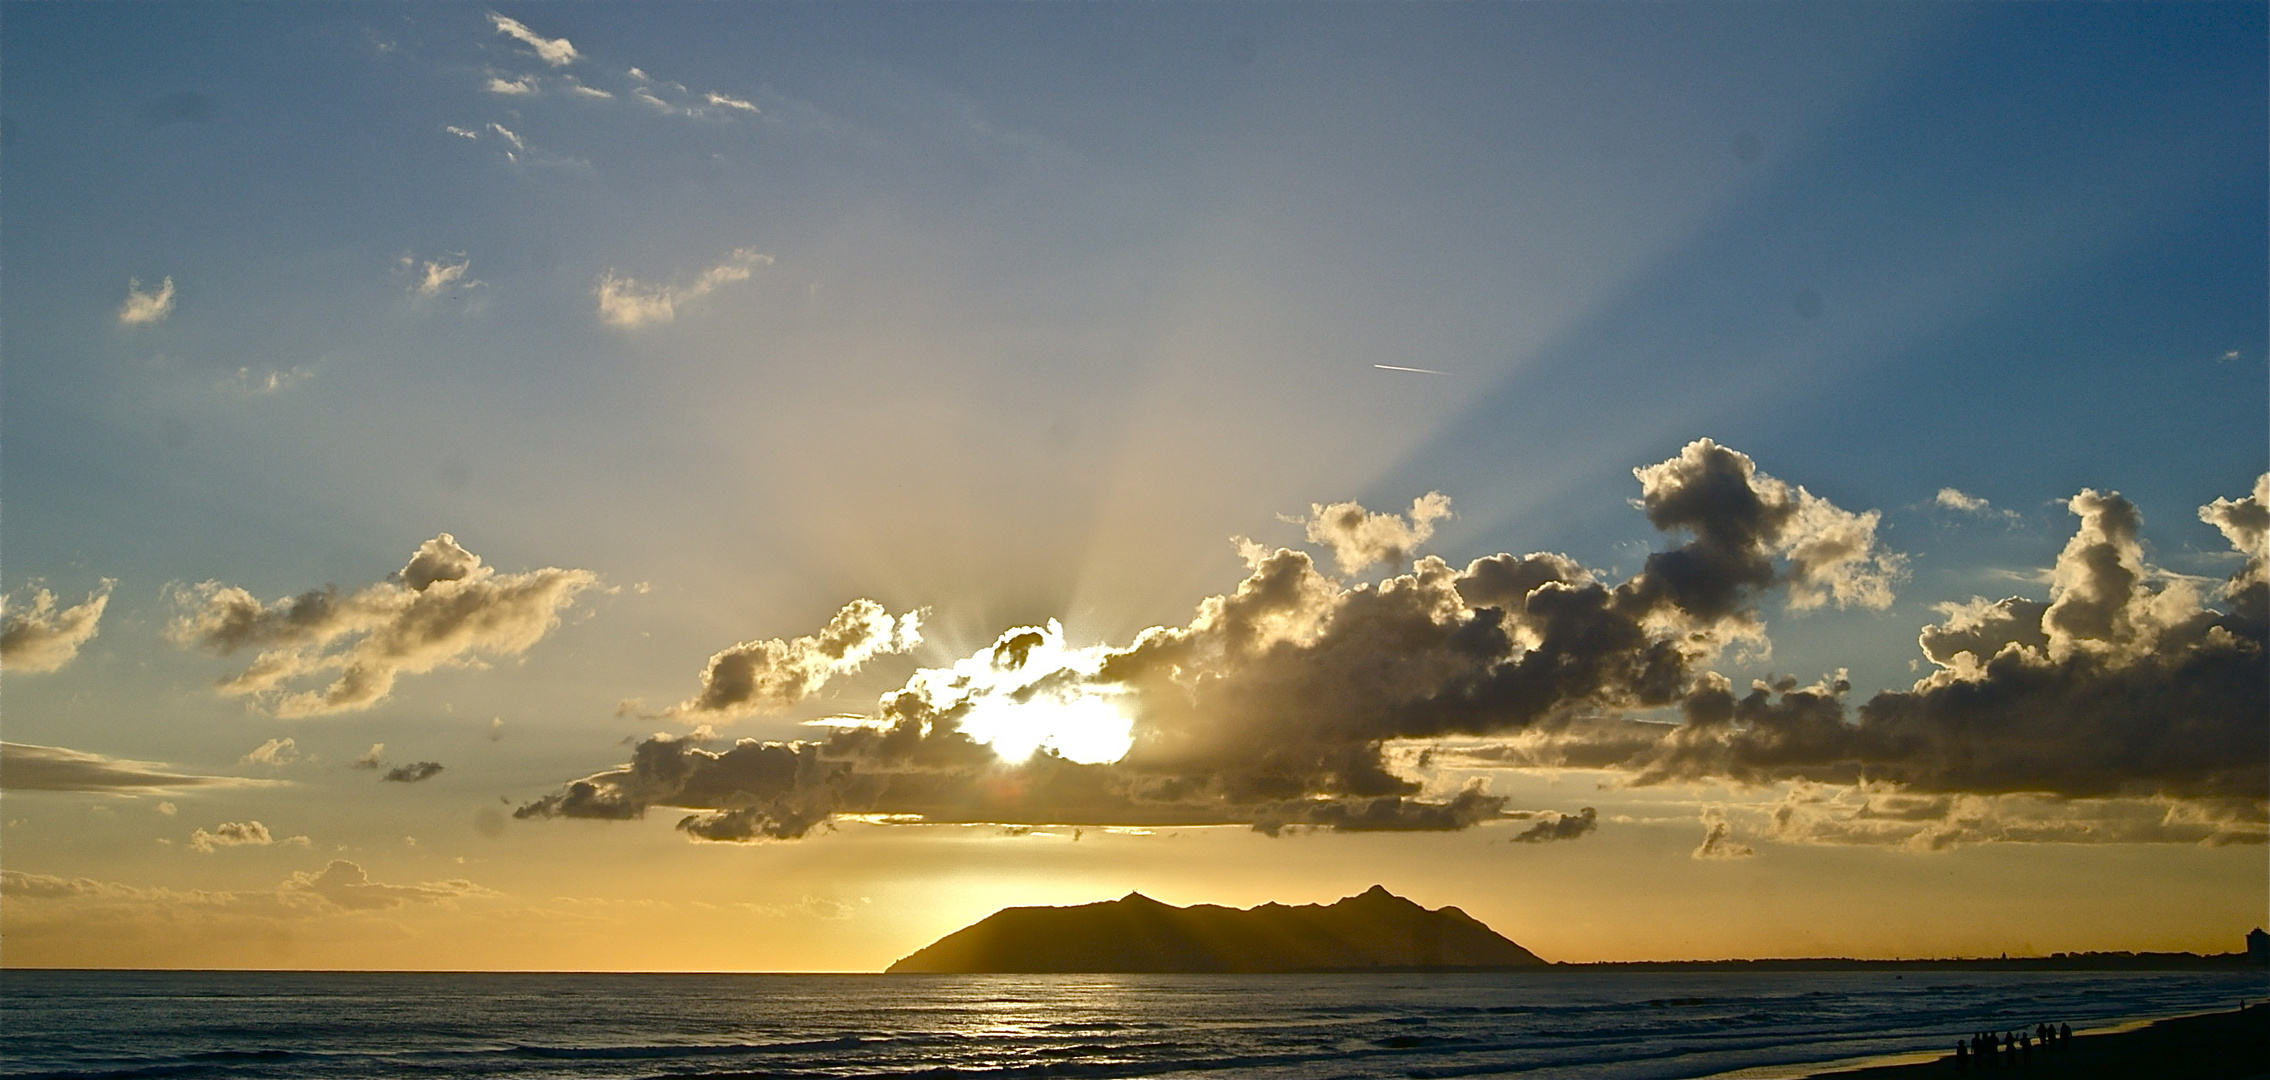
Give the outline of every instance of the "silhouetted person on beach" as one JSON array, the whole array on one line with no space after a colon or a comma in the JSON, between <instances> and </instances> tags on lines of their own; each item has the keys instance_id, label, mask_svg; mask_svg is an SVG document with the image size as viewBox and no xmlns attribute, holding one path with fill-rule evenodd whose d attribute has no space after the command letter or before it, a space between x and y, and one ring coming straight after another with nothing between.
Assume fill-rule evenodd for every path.
<instances>
[{"instance_id":1,"label":"silhouetted person on beach","mask_svg":"<svg viewBox=\"0 0 2270 1080\"><path fill-rule=\"evenodd\" d=\"M1967 1073L1969 1065L1968 1052L1968 1044L1959 1039L1955 1045L1954 1061L1957 1071Z\"/></svg>"},{"instance_id":2,"label":"silhouetted person on beach","mask_svg":"<svg viewBox=\"0 0 2270 1080\"><path fill-rule=\"evenodd\" d=\"M2072 1037L2072 1031L2069 1024L2061 1023L2058 1030L2060 1044L2069 1046L2070 1041Z\"/></svg>"}]
</instances>

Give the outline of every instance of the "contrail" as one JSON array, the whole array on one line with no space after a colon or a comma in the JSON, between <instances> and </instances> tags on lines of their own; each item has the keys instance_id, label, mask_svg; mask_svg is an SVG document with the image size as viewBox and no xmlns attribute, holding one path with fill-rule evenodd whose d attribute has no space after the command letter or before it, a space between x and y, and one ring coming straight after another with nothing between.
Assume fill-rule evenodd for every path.
<instances>
[{"instance_id":1,"label":"contrail","mask_svg":"<svg viewBox=\"0 0 2270 1080\"><path fill-rule=\"evenodd\" d=\"M1435 375L1443 375L1447 373L1436 370L1383 364L1374 364L1373 367L1384 370Z\"/></svg>"}]
</instances>

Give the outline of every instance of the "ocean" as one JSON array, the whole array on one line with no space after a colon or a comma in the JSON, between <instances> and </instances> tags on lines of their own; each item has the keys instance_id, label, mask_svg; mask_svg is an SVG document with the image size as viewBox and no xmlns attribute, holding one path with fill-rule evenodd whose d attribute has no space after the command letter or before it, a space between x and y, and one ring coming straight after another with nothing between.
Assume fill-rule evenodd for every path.
<instances>
[{"instance_id":1,"label":"ocean","mask_svg":"<svg viewBox=\"0 0 2270 1080\"><path fill-rule=\"evenodd\" d=\"M63 972L15 970L0 973L0 1077L484 1078L606 1080L617 1078L963 1078L1214 1077L1265 1080L1522 1076L1540 1080L1670 1080L1804 1063L1946 1049L1968 1032L2066 1022L2079 1031L2123 1020L2225 1008L2270 994L2265 973L2025 973L1993 972L1649 973L1601 971L1474 975L1213 976L956 976L198 972Z\"/></svg>"}]
</instances>

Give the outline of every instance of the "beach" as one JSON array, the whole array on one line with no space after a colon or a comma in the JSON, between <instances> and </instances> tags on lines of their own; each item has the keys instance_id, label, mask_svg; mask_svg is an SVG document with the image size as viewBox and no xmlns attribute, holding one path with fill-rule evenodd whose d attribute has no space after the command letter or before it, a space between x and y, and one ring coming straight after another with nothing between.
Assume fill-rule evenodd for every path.
<instances>
[{"instance_id":1,"label":"beach","mask_svg":"<svg viewBox=\"0 0 2270 1080\"><path fill-rule=\"evenodd\" d=\"M2059 1080L2249 1080L2270 1076L2270 1006L2173 1018L2134 1028L2075 1035L2069 1043L2053 1049L2038 1047L2012 1065L1989 1067L1978 1061L1959 1067L1951 1051L1934 1061L1884 1065L1813 1073L1816 1080L1885 1080L1962 1075L2055 1078Z\"/></svg>"}]
</instances>

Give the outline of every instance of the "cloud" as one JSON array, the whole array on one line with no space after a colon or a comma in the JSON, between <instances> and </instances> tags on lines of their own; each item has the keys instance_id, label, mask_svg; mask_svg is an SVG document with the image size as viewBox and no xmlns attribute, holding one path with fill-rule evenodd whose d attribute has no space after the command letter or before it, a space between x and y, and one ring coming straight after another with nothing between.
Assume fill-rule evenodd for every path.
<instances>
[{"instance_id":1,"label":"cloud","mask_svg":"<svg viewBox=\"0 0 2270 1080\"><path fill-rule=\"evenodd\" d=\"M1613 584L1559 554L1491 555L1457 569L1430 555L1382 582L1348 584L1322 573L1307 552L1242 545L1249 572L1233 591L1203 600L1187 625L1150 628L1125 645L1069 646L1058 626L1018 627L950 667L924 669L821 740L710 747L704 738L654 737L638 744L629 763L586 776L518 810L521 817L638 818L657 806L690 811L679 827L697 840L793 839L839 815L916 815L928 821L1131 826L1204 823L1345 830L1462 828L1511 814L1478 788L1430 796L1428 775L1453 757L1468 767L1594 768L1614 783L1880 784L1907 795L2161 800L2237 825L2161 830L2161 838L2258 833L2266 804L2259 749L2270 736L2263 662L2267 584L2257 558L2221 589L2231 613L2207 609L2201 586L2143 564L2134 509L2116 495L2084 492L2071 503L2083 522L2052 570L2050 597L1948 604L1918 642L1936 671L1852 709L1845 675L1736 683L1709 668L1730 643L1764 640L1761 602L1882 604L1902 563L1875 540L1875 512L1852 513L1759 472L1747 457L1701 439L1667 462L1636 470L1649 520L1681 541L1650 556L1636 575ZM793 699L809 688L763 696L754 678L705 680L721 705ZM794 671L803 647L777 641L746 650L749 672ZM2226 499L2207 514L2248 541L2252 509ZM1705 858L1742 848L1706 820ZM1317 542L1330 546L1374 516L1364 512ZM1552 835L1582 831L1582 815L1551 819ZM1457 741L1434 762L1405 748Z\"/></svg>"},{"instance_id":2,"label":"cloud","mask_svg":"<svg viewBox=\"0 0 2270 1080\"><path fill-rule=\"evenodd\" d=\"M1392 513L1373 513L1354 502L1312 505L1306 524L1306 539L1331 548L1342 574L1353 574L1379 562L1397 566L1410 560L1417 546L1432 536L1434 521L1451 515L1450 499L1438 492L1431 492L1413 501L1407 520Z\"/></svg>"},{"instance_id":3,"label":"cloud","mask_svg":"<svg viewBox=\"0 0 2270 1080\"><path fill-rule=\"evenodd\" d=\"M1840 785L1799 781L1791 784L1779 800L1766 808L1774 841L1796 844L1889 846L1912 851L1939 851L1967 843L2194 843L2206 846L2264 843L2270 834L2257 809L2243 800L2199 800L2064 798L2029 794L1987 795L1915 792L1885 781Z\"/></svg>"},{"instance_id":4,"label":"cloud","mask_svg":"<svg viewBox=\"0 0 2270 1080\"><path fill-rule=\"evenodd\" d=\"M298 755L294 739L288 738L270 738L260 746L247 753L240 761L241 764L255 764L277 766L288 764L297 759Z\"/></svg>"},{"instance_id":5,"label":"cloud","mask_svg":"<svg viewBox=\"0 0 2270 1080\"><path fill-rule=\"evenodd\" d=\"M1536 843L1577 839L1597 829L1597 811L1591 807L1585 807L1575 814L1564 814L1547 811L1539 813L1535 824L1511 838L1513 842Z\"/></svg>"},{"instance_id":6,"label":"cloud","mask_svg":"<svg viewBox=\"0 0 2270 1080\"><path fill-rule=\"evenodd\" d=\"M671 708L664 714L694 722L724 720L787 708L820 689L832 678L853 672L875 656L907 652L921 642L919 610L894 618L877 602L860 598L844 606L818 634L787 641L776 639L744 641L712 655L702 675L700 692Z\"/></svg>"},{"instance_id":7,"label":"cloud","mask_svg":"<svg viewBox=\"0 0 2270 1080\"><path fill-rule=\"evenodd\" d=\"M1250 572L1232 593L1204 600L1187 626L1150 628L1125 647L1069 647L1056 626L1015 628L952 667L919 670L875 712L815 743L741 742L721 751L664 735L640 743L630 764L588 776L520 809L521 817L630 818L659 805L696 811L680 827L704 840L801 836L833 814L919 814L929 820L1112 825L1223 823L1346 830L1463 828L1501 815L1503 800L1473 790L1436 800L1384 758L1390 741L1574 729L1583 717L1676 704L1702 680L1699 669L1728 641L1757 631L1756 600L1780 583L1825 581L1860 559L1890 561L1870 540L1842 554L1816 552L1803 543L1825 529L1806 521L1869 522L1760 475L1741 457L1702 441L1686 453L1700 467L1642 476L1660 525L1694 535L1613 588L1562 555L1492 556L1458 571L1430 555L1386 582L1346 585L1320 572L1306 552L1242 545ZM1326 519L1320 543L1355 542L1359 557L1400 544L1413 527L1394 520L1399 535L1369 524L1379 517L1359 509ZM1430 497L1414 510L1423 525L1447 504ZM768 665L793 649L779 645L752 651Z\"/></svg>"},{"instance_id":8,"label":"cloud","mask_svg":"<svg viewBox=\"0 0 2270 1080\"><path fill-rule=\"evenodd\" d=\"M219 847L272 845L275 841L269 829L258 820L243 822L224 822L210 832L202 828L195 829L191 837L192 850L212 855Z\"/></svg>"},{"instance_id":9,"label":"cloud","mask_svg":"<svg viewBox=\"0 0 2270 1080\"><path fill-rule=\"evenodd\" d=\"M508 81L497 77L491 77L485 87L488 92L501 95L516 96L533 94L536 89L536 79L531 76Z\"/></svg>"},{"instance_id":10,"label":"cloud","mask_svg":"<svg viewBox=\"0 0 2270 1080\"><path fill-rule=\"evenodd\" d=\"M470 140L478 140L479 134L478 130L463 128L452 125L445 125L444 130L449 133Z\"/></svg>"},{"instance_id":11,"label":"cloud","mask_svg":"<svg viewBox=\"0 0 2270 1080\"><path fill-rule=\"evenodd\" d=\"M116 581L105 578L83 603L57 611L54 594L38 586L32 590L29 608L0 595L0 668L14 674L51 673L75 658L81 646L98 635L98 625Z\"/></svg>"},{"instance_id":12,"label":"cloud","mask_svg":"<svg viewBox=\"0 0 2270 1080\"><path fill-rule=\"evenodd\" d=\"M760 111L756 105L749 101L735 98L715 92L710 92L705 95L706 101L713 105L729 108L754 114Z\"/></svg>"},{"instance_id":13,"label":"cloud","mask_svg":"<svg viewBox=\"0 0 2270 1080\"><path fill-rule=\"evenodd\" d=\"M519 135L498 123L492 122L487 125L488 129L493 131L510 143L517 151L526 151L526 145Z\"/></svg>"},{"instance_id":14,"label":"cloud","mask_svg":"<svg viewBox=\"0 0 2270 1080\"><path fill-rule=\"evenodd\" d=\"M1702 808L1700 817L1705 830L1703 841L1691 853L1691 857L1698 860L1736 859L1750 857L1755 854L1753 849L1732 839L1731 826L1726 817L1723 808L1715 804L1708 804Z\"/></svg>"},{"instance_id":15,"label":"cloud","mask_svg":"<svg viewBox=\"0 0 2270 1080\"><path fill-rule=\"evenodd\" d=\"M0 895L11 903L75 904L123 916L155 914L171 925L190 912L306 915L340 911L384 910L414 903L442 903L461 899L494 897L501 894L463 879L394 886L372 881L362 867L347 860L334 860L319 872L294 872L272 890L227 891L183 890L142 887L81 877L70 878L12 870L0 871Z\"/></svg>"},{"instance_id":16,"label":"cloud","mask_svg":"<svg viewBox=\"0 0 2270 1080\"><path fill-rule=\"evenodd\" d=\"M381 757L384 747L384 743L374 743L367 752L353 760L350 764L350 768L361 770L378 770L381 766Z\"/></svg>"},{"instance_id":17,"label":"cloud","mask_svg":"<svg viewBox=\"0 0 2270 1080\"><path fill-rule=\"evenodd\" d=\"M1943 508L1972 513L1984 513L1990 508L1987 499L1970 496L1952 487L1943 487L1937 493L1934 501L1936 505Z\"/></svg>"},{"instance_id":18,"label":"cloud","mask_svg":"<svg viewBox=\"0 0 2270 1080\"><path fill-rule=\"evenodd\" d=\"M566 38L546 39L535 33L523 23L494 12L489 12L488 17L497 31L528 45L543 62L554 67L565 66L580 58L580 55Z\"/></svg>"},{"instance_id":19,"label":"cloud","mask_svg":"<svg viewBox=\"0 0 2270 1080\"><path fill-rule=\"evenodd\" d=\"M251 664L216 685L222 695L248 697L285 717L315 716L367 708L390 695L397 677L447 666L477 666L483 657L519 656L543 638L579 593L597 584L597 575L585 570L551 568L501 575L445 533L425 542L395 578L343 595L333 586L264 604L244 589L212 582L169 590L185 610L166 631L174 643L227 656L246 649L259 650ZM295 681L338 673L321 689L292 690Z\"/></svg>"},{"instance_id":20,"label":"cloud","mask_svg":"<svg viewBox=\"0 0 2270 1080\"><path fill-rule=\"evenodd\" d=\"M126 794L163 793L198 787L262 786L276 782L176 773L163 764L118 758L57 747L15 743L0 743L0 788L18 791L57 791Z\"/></svg>"},{"instance_id":21,"label":"cloud","mask_svg":"<svg viewBox=\"0 0 2270 1080\"><path fill-rule=\"evenodd\" d=\"M147 292L141 290L138 279L130 278L128 295L117 315L120 322L129 325L139 325L160 322L169 316L175 305L175 287L170 275L165 277L158 289Z\"/></svg>"},{"instance_id":22,"label":"cloud","mask_svg":"<svg viewBox=\"0 0 2270 1080\"><path fill-rule=\"evenodd\" d=\"M403 256L399 261L399 267L411 277L409 291L418 298L430 299L452 289L469 289L481 286L482 282L469 277L470 259L462 251L432 260L417 260L410 256Z\"/></svg>"},{"instance_id":23,"label":"cloud","mask_svg":"<svg viewBox=\"0 0 2270 1080\"><path fill-rule=\"evenodd\" d=\"M2267 585L2255 556L2219 590L2232 611L2215 612L2190 580L2164 574L2143 562L2136 508L2117 494L2083 490L2068 506L2082 520L2052 569L2049 601L2016 598L1943 606L1944 622L1923 628L1918 643L1935 668L1909 689L1879 692L1847 720L1842 682L1755 684L1739 698L1724 680L1699 686L1681 703L1689 721L1625 764L1643 782L1723 778L1758 784L1791 779L1853 783L1863 776L1921 793L2036 794L2068 798L2150 797L2251 801L2259 821L2269 793L2259 751L2270 734L2270 692L2263 676Z\"/></svg>"},{"instance_id":24,"label":"cloud","mask_svg":"<svg viewBox=\"0 0 2270 1080\"><path fill-rule=\"evenodd\" d=\"M384 782L418 783L428 779L444 770L444 766L436 762L422 761L388 769L381 778Z\"/></svg>"},{"instance_id":25,"label":"cloud","mask_svg":"<svg viewBox=\"0 0 2270 1080\"><path fill-rule=\"evenodd\" d=\"M682 287L645 285L630 277L617 277L611 270L602 275L596 289L599 317L606 324L625 329L674 321L677 305L704 297L723 285L747 280L757 265L772 265L773 258L746 247L732 251L725 261L697 275L692 284Z\"/></svg>"}]
</instances>

